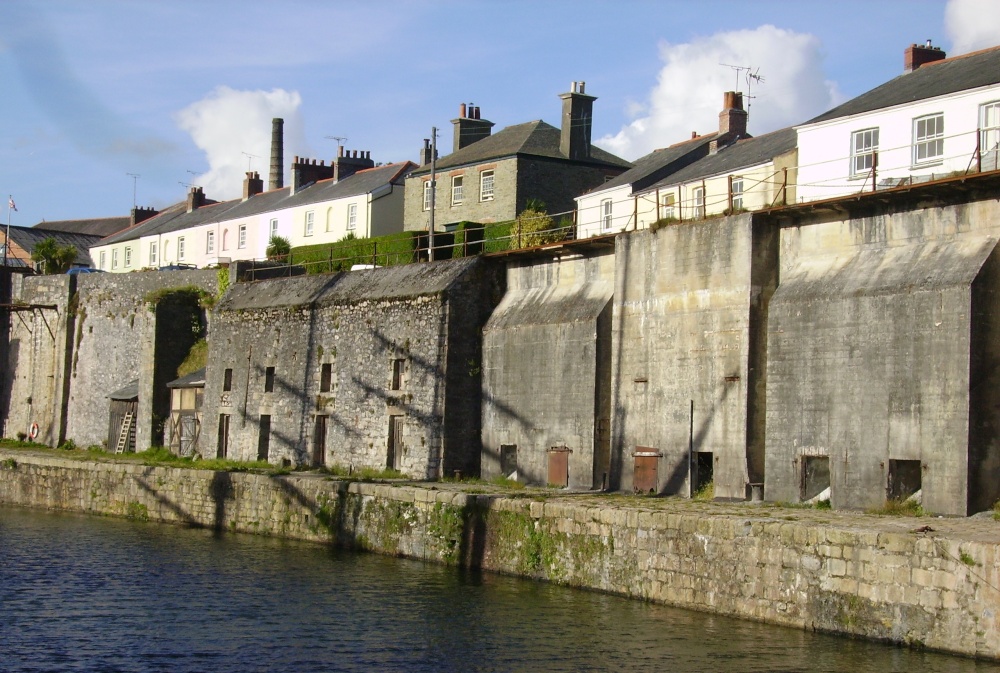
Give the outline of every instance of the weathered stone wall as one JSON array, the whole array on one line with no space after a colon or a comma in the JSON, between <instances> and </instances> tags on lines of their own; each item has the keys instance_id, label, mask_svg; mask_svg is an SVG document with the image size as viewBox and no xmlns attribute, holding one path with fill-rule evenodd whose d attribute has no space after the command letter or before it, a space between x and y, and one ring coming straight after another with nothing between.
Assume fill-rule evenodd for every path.
<instances>
[{"instance_id":1,"label":"weathered stone wall","mask_svg":"<svg viewBox=\"0 0 1000 673\"><path fill-rule=\"evenodd\" d=\"M766 622L919 646L976 657L1000 659L1000 541L993 521L936 520L934 533L910 533L914 519L874 518L804 510L784 510L747 506L698 505L675 500L546 495L544 500L472 494L430 487L334 482L317 475L265 475L123 465L27 455L22 452L0 451L0 503L104 514L327 542L347 547L514 574Z\"/></svg>"},{"instance_id":2,"label":"weathered stone wall","mask_svg":"<svg viewBox=\"0 0 1000 673\"><path fill-rule=\"evenodd\" d=\"M607 440L599 447L597 428L608 428L610 412L610 310L614 273L614 256L607 253L589 257L557 258L508 263L506 295L483 330L483 477L511 476L515 461L508 458L506 470L501 459L502 446L516 447L516 479L529 484L545 484L548 477L549 450L556 446L568 449L568 483L571 488L601 488L608 469Z\"/></svg>"},{"instance_id":3,"label":"weathered stone wall","mask_svg":"<svg viewBox=\"0 0 1000 673\"><path fill-rule=\"evenodd\" d=\"M271 437L267 460L305 464L315 462L354 467L386 468L391 418L402 417L402 456L395 461L397 469L417 478L438 476L443 468L474 469L478 461L477 423L465 427L479 407L478 389L479 327L489 309L490 275L483 260L473 259L233 285L214 314L205 393L205 422L199 452L215 457L221 415L229 416L229 458L256 460L260 444L260 416L270 416ZM325 452L314 462L317 428L326 422ZM396 360L403 362L399 387L393 390L393 367ZM273 391L266 392L267 368L273 368ZM324 390L323 367L330 369L329 390ZM231 369L230 391L225 390L225 369ZM460 390L449 402L448 390L454 383Z\"/></svg>"},{"instance_id":4,"label":"weathered stone wall","mask_svg":"<svg viewBox=\"0 0 1000 673\"><path fill-rule=\"evenodd\" d=\"M697 466L701 452L703 468L710 458L712 475L700 474L694 486L714 479L715 497L746 498L747 485L759 480L754 471L764 447L755 439L761 432L750 410L763 402L762 370L750 364L763 359L753 331L762 329L761 300L774 284L774 234L755 232L752 215L740 215L621 235L616 242L616 284L613 323L613 397L612 488L627 490L633 489L634 452L656 455L656 493L687 494L692 485L688 461Z\"/></svg>"},{"instance_id":5,"label":"weathered stone wall","mask_svg":"<svg viewBox=\"0 0 1000 673\"><path fill-rule=\"evenodd\" d=\"M585 193L604 184L607 180L620 174L626 169L608 167L581 165L577 163L532 156L523 156L518 158L517 191L518 197L516 209L518 213L525 208L528 199L538 199L544 203L548 213L555 214L555 225L564 216L570 217L576 209L575 197Z\"/></svg>"},{"instance_id":6,"label":"weathered stone wall","mask_svg":"<svg viewBox=\"0 0 1000 673\"><path fill-rule=\"evenodd\" d=\"M164 334L161 326L160 353L157 353L157 310L146 302L147 296L175 288L198 288L215 295L218 275L215 271L173 271L124 274L88 274L77 276L76 307L76 323L74 332L66 436L81 446L104 443L108 436L109 394L136 379L140 380L136 449L143 450L163 440L153 432L162 424L154 418L154 413L163 414L161 397L159 411L154 403L156 383L161 383L161 395L166 394L165 383L176 377L176 367L186 354L186 345ZM190 333L198 316L189 315L194 308L182 313L169 310L167 330L182 329Z\"/></svg>"},{"instance_id":7,"label":"weathered stone wall","mask_svg":"<svg viewBox=\"0 0 1000 673\"><path fill-rule=\"evenodd\" d=\"M104 443L108 438L109 394L134 380L140 379L140 405L136 447L143 449L160 440L154 437L154 381L173 379L178 361L187 351L176 338L161 335L158 357L155 314L145 299L149 293L177 287L197 287L214 294L217 278L215 271L189 271L166 273L59 275L17 278L14 302L26 305L55 305L56 309L44 308L17 311L11 321L8 364L10 375L5 393L10 401L3 435L11 437L37 423L39 428L38 442L54 445L69 438L81 446ZM170 330L189 330L198 315L190 315L196 307L181 314L172 311L167 319Z\"/></svg>"},{"instance_id":8,"label":"weathered stone wall","mask_svg":"<svg viewBox=\"0 0 1000 673\"><path fill-rule=\"evenodd\" d=\"M851 219L802 224L781 230L781 281L769 308L767 378L768 387L765 496L770 500L798 501L812 492L805 490L812 464L828 465L831 502L836 507L880 506L890 494L896 461L919 462L922 505L931 512L962 515L987 508L1000 496L995 477L976 479L975 472L1000 466L997 430L1000 424L995 396L989 389L997 383L997 347L988 335L995 334L998 279L993 260L999 234L996 202L985 201L956 206L928 207L915 211L857 216Z\"/></svg>"},{"instance_id":9,"label":"weathered stone wall","mask_svg":"<svg viewBox=\"0 0 1000 673\"><path fill-rule=\"evenodd\" d=\"M517 159L509 158L455 169L437 171L437 188L435 218L435 225L438 230L446 224L467 221L487 223L512 220L516 217L518 204ZM429 227L430 211L423 208L423 185L429 178L429 173L407 177L405 186L404 225L406 230L426 231ZM494 197L486 201L480 200L481 172L491 169L494 173ZM452 177L463 175L463 202L458 205L452 206Z\"/></svg>"},{"instance_id":10,"label":"weathered stone wall","mask_svg":"<svg viewBox=\"0 0 1000 673\"><path fill-rule=\"evenodd\" d=\"M4 436L15 437L19 433L27 433L34 422L39 430L36 441L54 445L66 437L65 417L63 404L72 326L74 318L70 305L70 296L73 277L64 274L38 277L14 276L13 302L26 305L24 309L11 312L8 348L6 355L8 376L4 382L8 387L5 393L9 403L4 428ZM56 308L28 308L28 306L53 306Z\"/></svg>"}]
</instances>

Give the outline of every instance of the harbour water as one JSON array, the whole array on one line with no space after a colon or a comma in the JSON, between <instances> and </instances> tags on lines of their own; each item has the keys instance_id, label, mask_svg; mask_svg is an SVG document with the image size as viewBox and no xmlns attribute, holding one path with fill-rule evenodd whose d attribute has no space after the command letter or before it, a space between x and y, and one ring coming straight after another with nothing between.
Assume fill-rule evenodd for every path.
<instances>
[{"instance_id":1,"label":"harbour water","mask_svg":"<svg viewBox=\"0 0 1000 673\"><path fill-rule=\"evenodd\" d=\"M0 507L0 670L10 673L60 671L278 672L337 671L633 671L806 672L911 671L934 672L999 671L1000 665L752 623L525 580L370 555L336 551L318 545L121 520Z\"/></svg>"}]
</instances>

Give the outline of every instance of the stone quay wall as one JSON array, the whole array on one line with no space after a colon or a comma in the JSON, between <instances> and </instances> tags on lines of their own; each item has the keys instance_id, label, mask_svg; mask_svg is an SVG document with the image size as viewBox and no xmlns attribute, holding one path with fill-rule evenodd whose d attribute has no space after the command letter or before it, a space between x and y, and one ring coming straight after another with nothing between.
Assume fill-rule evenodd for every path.
<instances>
[{"instance_id":1,"label":"stone quay wall","mask_svg":"<svg viewBox=\"0 0 1000 673\"><path fill-rule=\"evenodd\" d=\"M891 642L990 659L1000 659L1000 525L990 519L922 519L868 516L841 512L590 494L512 491L501 495L463 492L457 484L393 484L338 481L318 473L273 475L159 467L73 459L14 450L0 450L0 503L115 516L332 543L344 547L511 574L753 620Z\"/></svg>"}]
</instances>

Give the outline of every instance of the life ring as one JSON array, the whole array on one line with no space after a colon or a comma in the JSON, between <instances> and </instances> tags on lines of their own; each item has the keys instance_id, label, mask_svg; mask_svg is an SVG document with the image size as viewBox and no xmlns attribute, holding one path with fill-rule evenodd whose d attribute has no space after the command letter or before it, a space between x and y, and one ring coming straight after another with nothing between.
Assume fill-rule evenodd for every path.
<instances>
[{"instance_id":1,"label":"life ring","mask_svg":"<svg viewBox=\"0 0 1000 673\"><path fill-rule=\"evenodd\" d=\"M29 438L33 440L37 438L39 430L38 423L32 423L29 429Z\"/></svg>"}]
</instances>

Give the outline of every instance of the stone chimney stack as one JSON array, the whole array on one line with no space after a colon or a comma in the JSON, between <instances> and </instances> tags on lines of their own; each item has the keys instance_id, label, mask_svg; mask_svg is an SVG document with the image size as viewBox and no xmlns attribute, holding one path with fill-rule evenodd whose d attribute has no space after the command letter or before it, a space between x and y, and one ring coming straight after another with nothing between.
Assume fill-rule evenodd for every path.
<instances>
[{"instance_id":1,"label":"stone chimney stack","mask_svg":"<svg viewBox=\"0 0 1000 673\"><path fill-rule=\"evenodd\" d=\"M291 170L292 174L290 189L290 194L295 194L308 184L334 177L334 162L327 166L324 160L320 160L317 165L317 160L296 156L293 161Z\"/></svg>"},{"instance_id":2,"label":"stone chimney stack","mask_svg":"<svg viewBox=\"0 0 1000 673\"><path fill-rule=\"evenodd\" d=\"M263 182L258 172L254 171L255 172L246 172L246 177L243 184L243 193L242 200L245 201L254 196L263 192Z\"/></svg>"},{"instance_id":3,"label":"stone chimney stack","mask_svg":"<svg viewBox=\"0 0 1000 673\"><path fill-rule=\"evenodd\" d=\"M189 213L200 207L204 206L206 201L205 196L203 192L203 188L198 186L191 187L191 188L187 198L187 212Z\"/></svg>"},{"instance_id":4,"label":"stone chimney stack","mask_svg":"<svg viewBox=\"0 0 1000 673\"><path fill-rule=\"evenodd\" d=\"M741 92L728 91L724 93L723 109L719 115L719 128L717 137L709 143L709 153L714 154L720 148L742 138L748 137L747 130L748 113L743 109L743 96Z\"/></svg>"},{"instance_id":5,"label":"stone chimney stack","mask_svg":"<svg viewBox=\"0 0 1000 673\"><path fill-rule=\"evenodd\" d=\"M332 163L333 171L332 177L336 183L342 180L361 170L369 169L375 166L374 162L370 157L370 151L345 151L343 146L338 146L338 155Z\"/></svg>"},{"instance_id":6,"label":"stone chimney stack","mask_svg":"<svg viewBox=\"0 0 1000 673\"><path fill-rule=\"evenodd\" d=\"M932 42L929 38L924 45L913 44L904 50L904 73L909 73L928 63L945 59L947 54L939 47L932 46Z\"/></svg>"},{"instance_id":7,"label":"stone chimney stack","mask_svg":"<svg viewBox=\"0 0 1000 673\"><path fill-rule=\"evenodd\" d=\"M158 211L151 207L147 208L141 207L135 207L131 210L130 217L130 226L134 226L158 214Z\"/></svg>"},{"instance_id":8,"label":"stone chimney stack","mask_svg":"<svg viewBox=\"0 0 1000 673\"><path fill-rule=\"evenodd\" d=\"M597 98L585 94L585 82L571 82L571 92L559 95L563 102L561 127L560 150L562 154L571 159L589 159L591 146L593 103Z\"/></svg>"},{"instance_id":9,"label":"stone chimney stack","mask_svg":"<svg viewBox=\"0 0 1000 673\"><path fill-rule=\"evenodd\" d=\"M272 118L272 125L271 156L269 182L269 190L279 189L283 187L283 118Z\"/></svg>"},{"instance_id":10,"label":"stone chimney stack","mask_svg":"<svg viewBox=\"0 0 1000 673\"><path fill-rule=\"evenodd\" d=\"M420 152L419 159L419 163L421 166L430 164L432 159L431 155L432 151L430 141L429 139L424 139L424 143L423 147Z\"/></svg>"},{"instance_id":11,"label":"stone chimney stack","mask_svg":"<svg viewBox=\"0 0 1000 673\"><path fill-rule=\"evenodd\" d=\"M453 152L461 149L491 135L491 129L495 123L480 118L480 107L469 104L461 103L459 110L459 118L451 120L454 128L453 143Z\"/></svg>"}]
</instances>

